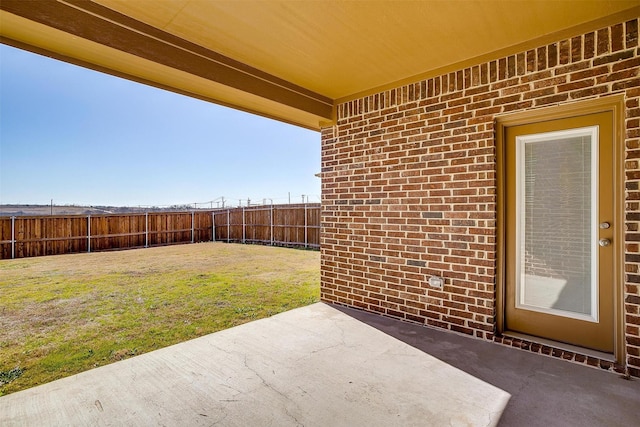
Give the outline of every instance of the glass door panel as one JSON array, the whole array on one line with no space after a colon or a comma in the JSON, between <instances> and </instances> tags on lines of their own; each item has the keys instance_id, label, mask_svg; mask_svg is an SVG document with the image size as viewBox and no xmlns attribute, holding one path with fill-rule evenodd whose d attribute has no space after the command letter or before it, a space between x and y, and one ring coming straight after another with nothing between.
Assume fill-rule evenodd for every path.
<instances>
[{"instance_id":1,"label":"glass door panel","mask_svg":"<svg viewBox=\"0 0 640 427\"><path fill-rule=\"evenodd\" d=\"M519 284L516 290L516 308L525 309L597 322L597 266L595 242L596 230L595 207L597 203L597 126L564 131L520 136L516 138L516 151L518 175L517 194L517 251Z\"/></svg>"}]
</instances>

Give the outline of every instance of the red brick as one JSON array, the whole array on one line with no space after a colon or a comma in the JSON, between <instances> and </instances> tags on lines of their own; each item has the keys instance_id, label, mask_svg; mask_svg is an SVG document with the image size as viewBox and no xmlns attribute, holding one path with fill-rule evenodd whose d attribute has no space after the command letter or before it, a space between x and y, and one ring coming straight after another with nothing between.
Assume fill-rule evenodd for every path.
<instances>
[{"instance_id":1,"label":"red brick","mask_svg":"<svg viewBox=\"0 0 640 427\"><path fill-rule=\"evenodd\" d=\"M593 65L596 66L603 64L609 63L616 62L630 58L632 58L634 54L632 51L622 51L624 52L619 52L604 56L593 60Z\"/></svg>"},{"instance_id":2,"label":"red brick","mask_svg":"<svg viewBox=\"0 0 640 427\"><path fill-rule=\"evenodd\" d=\"M561 75L571 73L573 73L577 71L584 70L589 68L589 63L585 61L582 61L582 62L570 64L562 67L558 67L554 70L554 74L557 75Z\"/></svg>"},{"instance_id":3,"label":"red brick","mask_svg":"<svg viewBox=\"0 0 640 427\"><path fill-rule=\"evenodd\" d=\"M600 55L609 52L610 50L609 28L604 28L597 31L596 45L596 49L597 55Z\"/></svg>"},{"instance_id":4,"label":"red brick","mask_svg":"<svg viewBox=\"0 0 640 427\"><path fill-rule=\"evenodd\" d=\"M516 59L515 55L514 55L507 57L507 78L510 78L516 76Z\"/></svg>"},{"instance_id":5,"label":"red brick","mask_svg":"<svg viewBox=\"0 0 640 427\"><path fill-rule=\"evenodd\" d=\"M559 53L559 64L568 64L570 61L571 54L570 49L570 44L569 40L562 40L561 42L560 40ZM534 71L532 70L527 70L530 71Z\"/></svg>"},{"instance_id":6,"label":"red brick","mask_svg":"<svg viewBox=\"0 0 640 427\"><path fill-rule=\"evenodd\" d=\"M596 80L592 79L587 79L589 80L582 80L575 82L570 83L557 86L557 91L559 92L563 92L570 91L578 89L582 89L587 87L594 86Z\"/></svg>"},{"instance_id":7,"label":"red brick","mask_svg":"<svg viewBox=\"0 0 640 427\"><path fill-rule=\"evenodd\" d=\"M551 68L555 67L558 63L558 49L556 44L551 44L547 46L547 63L549 68Z\"/></svg>"},{"instance_id":8,"label":"red brick","mask_svg":"<svg viewBox=\"0 0 640 427\"><path fill-rule=\"evenodd\" d=\"M526 52L526 54L527 72L531 72L536 71L536 51L534 50L530 50Z\"/></svg>"},{"instance_id":9,"label":"red brick","mask_svg":"<svg viewBox=\"0 0 640 427\"><path fill-rule=\"evenodd\" d=\"M609 88L605 86L599 86L597 87L593 87L581 90L577 90L570 93L570 97L573 99L577 99L591 97L598 95L607 93L609 90Z\"/></svg>"},{"instance_id":10,"label":"red brick","mask_svg":"<svg viewBox=\"0 0 640 427\"><path fill-rule=\"evenodd\" d=\"M507 75L506 68L507 68L506 63L506 58L500 58L497 62L497 74L496 79L498 80L502 80L506 78L506 73Z\"/></svg>"},{"instance_id":11,"label":"red brick","mask_svg":"<svg viewBox=\"0 0 640 427\"><path fill-rule=\"evenodd\" d=\"M626 48L633 48L638 46L638 20L636 19L625 22L625 34L626 32L625 42Z\"/></svg>"},{"instance_id":12,"label":"red brick","mask_svg":"<svg viewBox=\"0 0 640 427\"><path fill-rule=\"evenodd\" d=\"M575 72L569 75L570 81L575 81L600 75L607 74L609 71L609 66L603 65L598 67L592 68L586 70Z\"/></svg>"},{"instance_id":13,"label":"red brick","mask_svg":"<svg viewBox=\"0 0 640 427\"><path fill-rule=\"evenodd\" d=\"M615 72L631 68L635 68L640 67L640 57L634 57L634 58L618 62L612 65L612 71Z\"/></svg>"},{"instance_id":14,"label":"red brick","mask_svg":"<svg viewBox=\"0 0 640 427\"><path fill-rule=\"evenodd\" d=\"M545 70L547 67L547 57L546 46L542 46L544 47L539 47L537 50L537 69L538 71Z\"/></svg>"},{"instance_id":15,"label":"red brick","mask_svg":"<svg viewBox=\"0 0 640 427\"><path fill-rule=\"evenodd\" d=\"M598 84L605 83L615 82L627 80L640 75L640 68L631 68L621 71L607 74L607 75L599 77L596 81Z\"/></svg>"},{"instance_id":16,"label":"red brick","mask_svg":"<svg viewBox=\"0 0 640 427\"><path fill-rule=\"evenodd\" d=\"M520 111L528 109L532 107L533 105L533 101L531 100L527 100L529 101L518 102L514 104L508 104L503 106L503 112L518 111Z\"/></svg>"},{"instance_id":17,"label":"red brick","mask_svg":"<svg viewBox=\"0 0 640 427\"><path fill-rule=\"evenodd\" d=\"M553 74L551 70L545 70L547 71L542 71L525 75L520 78L520 82L523 83L528 83L533 82L534 86L538 84L539 85L541 80L549 78L553 76Z\"/></svg>"},{"instance_id":18,"label":"red brick","mask_svg":"<svg viewBox=\"0 0 640 427\"><path fill-rule=\"evenodd\" d=\"M539 98L535 100L535 105L538 106L552 104L562 102L567 100L568 98L568 94L558 94L556 95L550 96L543 98Z\"/></svg>"},{"instance_id":19,"label":"red brick","mask_svg":"<svg viewBox=\"0 0 640 427\"><path fill-rule=\"evenodd\" d=\"M625 48L624 28L623 24L616 24L611 27L611 48L612 52L616 52Z\"/></svg>"},{"instance_id":20,"label":"red brick","mask_svg":"<svg viewBox=\"0 0 640 427\"><path fill-rule=\"evenodd\" d=\"M640 79L631 79L633 80L629 80L621 82L617 82L612 85L612 90L615 91L633 88L640 87Z\"/></svg>"},{"instance_id":21,"label":"red brick","mask_svg":"<svg viewBox=\"0 0 640 427\"><path fill-rule=\"evenodd\" d=\"M581 60L582 60L582 38L583 37L579 36L571 39L571 62L577 62Z\"/></svg>"},{"instance_id":22,"label":"red brick","mask_svg":"<svg viewBox=\"0 0 640 427\"><path fill-rule=\"evenodd\" d=\"M516 73L519 77L525 73L526 69L525 53L521 52L516 55Z\"/></svg>"},{"instance_id":23,"label":"red brick","mask_svg":"<svg viewBox=\"0 0 640 427\"><path fill-rule=\"evenodd\" d=\"M520 93L528 91L532 88L530 84L522 84L524 85L513 86L504 88L501 92L503 96L508 95Z\"/></svg>"},{"instance_id":24,"label":"red brick","mask_svg":"<svg viewBox=\"0 0 640 427\"><path fill-rule=\"evenodd\" d=\"M528 99L534 99L554 94L556 91L555 92L555 87L548 87L541 89L527 92L523 94L523 99L527 100Z\"/></svg>"},{"instance_id":25,"label":"red brick","mask_svg":"<svg viewBox=\"0 0 640 427\"><path fill-rule=\"evenodd\" d=\"M584 35L584 59L588 59L593 57L595 53L595 33L592 32Z\"/></svg>"}]
</instances>

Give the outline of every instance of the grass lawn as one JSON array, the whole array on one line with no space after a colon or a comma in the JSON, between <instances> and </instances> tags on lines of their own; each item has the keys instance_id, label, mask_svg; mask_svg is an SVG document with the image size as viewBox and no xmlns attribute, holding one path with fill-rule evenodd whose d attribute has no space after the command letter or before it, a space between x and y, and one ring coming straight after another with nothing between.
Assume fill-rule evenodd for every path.
<instances>
[{"instance_id":1,"label":"grass lawn","mask_svg":"<svg viewBox=\"0 0 640 427\"><path fill-rule=\"evenodd\" d=\"M0 396L163 347L311 303L319 301L319 252L261 246L217 243L195 244L101 253L66 255L0 261Z\"/></svg>"}]
</instances>

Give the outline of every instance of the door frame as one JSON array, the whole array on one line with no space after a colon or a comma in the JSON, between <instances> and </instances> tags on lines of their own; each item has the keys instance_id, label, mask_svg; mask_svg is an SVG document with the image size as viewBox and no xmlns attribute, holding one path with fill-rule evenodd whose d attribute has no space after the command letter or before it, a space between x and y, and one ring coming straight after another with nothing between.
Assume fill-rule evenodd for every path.
<instances>
[{"instance_id":1,"label":"door frame","mask_svg":"<svg viewBox=\"0 0 640 427\"><path fill-rule=\"evenodd\" d=\"M496 117L495 126L496 133L497 191L497 237L496 304L496 334L501 335L509 332L505 327L506 295L506 235L505 220L507 212L505 181L506 161L505 153L506 137L506 129L510 127L611 111L613 119L613 175L615 191L613 195L614 205L614 219L616 226L613 242L614 296L613 318L614 328L614 357L616 362L623 364L625 359L624 314L624 250L625 210L624 187L625 178L624 171L624 95L614 95L601 98L510 114ZM586 354L592 350L585 349ZM547 343L548 339L541 337Z\"/></svg>"}]
</instances>

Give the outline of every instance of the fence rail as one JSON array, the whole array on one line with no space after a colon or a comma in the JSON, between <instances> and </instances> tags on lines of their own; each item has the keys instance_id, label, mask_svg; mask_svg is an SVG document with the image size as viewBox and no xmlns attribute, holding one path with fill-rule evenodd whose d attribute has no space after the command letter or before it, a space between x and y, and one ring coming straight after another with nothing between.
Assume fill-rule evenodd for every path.
<instances>
[{"instance_id":1,"label":"fence rail","mask_svg":"<svg viewBox=\"0 0 640 427\"><path fill-rule=\"evenodd\" d=\"M88 252L213 241L319 248L320 236L320 204L297 204L293 205L278 205L180 212L157 212L122 214L53 216L24 216L0 217L0 259L8 259L72 253Z\"/></svg>"}]
</instances>

